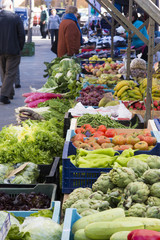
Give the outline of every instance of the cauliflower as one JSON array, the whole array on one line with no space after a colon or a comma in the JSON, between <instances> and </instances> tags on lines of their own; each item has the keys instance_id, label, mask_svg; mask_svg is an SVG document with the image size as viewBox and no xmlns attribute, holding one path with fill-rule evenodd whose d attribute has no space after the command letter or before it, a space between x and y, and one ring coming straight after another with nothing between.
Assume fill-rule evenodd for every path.
<instances>
[{"instance_id":1,"label":"cauliflower","mask_svg":"<svg viewBox=\"0 0 160 240\"><path fill-rule=\"evenodd\" d=\"M129 183L134 181L135 179L135 175L134 171L130 168L124 167L120 168L114 168L109 172L109 176L110 176L112 183L121 188L122 187L126 187Z\"/></svg>"},{"instance_id":2,"label":"cauliflower","mask_svg":"<svg viewBox=\"0 0 160 240\"><path fill-rule=\"evenodd\" d=\"M91 195L92 191L90 188L78 188L74 190L73 191L71 194L70 193L68 199L65 199L67 200L63 203L62 207L62 211L65 212L66 208L70 208L72 204L76 202L77 200L82 199L89 199L87 198Z\"/></svg>"},{"instance_id":3,"label":"cauliflower","mask_svg":"<svg viewBox=\"0 0 160 240\"><path fill-rule=\"evenodd\" d=\"M141 177L144 172L149 169L149 168L148 164L138 159L134 158L132 158L132 159L128 161L127 166L128 167L133 169L137 177Z\"/></svg>"},{"instance_id":4,"label":"cauliflower","mask_svg":"<svg viewBox=\"0 0 160 240\"><path fill-rule=\"evenodd\" d=\"M104 193L106 193L108 189L112 189L114 188L114 184L112 183L110 178L109 173L102 173L98 178L96 182L94 182L94 185L93 183L92 188L93 192L100 190L101 191Z\"/></svg>"},{"instance_id":5,"label":"cauliflower","mask_svg":"<svg viewBox=\"0 0 160 240\"><path fill-rule=\"evenodd\" d=\"M141 182L131 182L131 184L130 182L124 190L125 198L126 199L130 199L132 203L133 202L140 203L144 203L147 199L150 192L148 187L145 183Z\"/></svg>"},{"instance_id":6,"label":"cauliflower","mask_svg":"<svg viewBox=\"0 0 160 240\"><path fill-rule=\"evenodd\" d=\"M78 200L70 206L72 207L70 208L76 208L78 213L81 214L81 212L83 212L85 210L90 208L90 204L88 199L82 199Z\"/></svg>"},{"instance_id":7,"label":"cauliflower","mask_svg":"<svg viewBox=\"0 0 160 240\"><path fill-rule=\"evenodd\" d=\"M149 218L156 218L160 219L160 207L158 206L154 206L152 207L148 207L147 211L146 212L146 217Z\"/></svg>"},{"instance_id":8,"label":"cauliflower","mask_svg":"<svg viewBox=\"0 0 160 240\"><path fill-rule=\"evenodd\" d=\"M160 157L155 155L150 155L146 160L146 162L151 169L160 169Z\"/></svg>"},{"instance_id":9,"label":"cauliflower","mask_svg":"<svg viewBox=\"0 0 160 240\"><path fill-rule=\"evenodd\" d=\"M146 207L146 205L144 204L137 203L133 205L125 212L126 216L143 217L145 217Z\"/></svg>"},{"instance_id":10,"label":"cauliflower","mask_svg":"<svg viewBox=\"0 0 160 240\"><path fill-rule=\"evenodd\" d=\"M150 206L160 206L160 198L155 197L151 196L149 197L148 198L146 204Z\"/></svg>"},{"instance_id":11,"label":"cauliflower","mask_svg":"<svg viewBox=\"0 0 160 240\"><path fill-rule=\"evenodd\" d=\"M145 183L153 185L151 184L153 184L160 181L160 169L150 169L146 171L145 171L142 177L142 179L143 179Z\"/></svg>"},{"instance_id":12,"label":"cauliflower","mask_svg":"<svg viewBox=\"0 0 160 240\"><path fill-rule=\"evenodd\" d=\"M151 196L160 198L160 182L156 182L158 183L154 183L151 187L150 190L150 194Z\"/></svg>"}]
</instances>

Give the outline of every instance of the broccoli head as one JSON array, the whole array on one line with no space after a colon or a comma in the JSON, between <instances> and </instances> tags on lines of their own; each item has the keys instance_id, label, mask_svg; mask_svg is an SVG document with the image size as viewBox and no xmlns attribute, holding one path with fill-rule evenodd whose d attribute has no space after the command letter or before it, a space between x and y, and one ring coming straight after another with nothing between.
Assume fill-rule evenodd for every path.
<instances>
[{"instance_id":1,"label":"broccoli head","mask_svg":"<svg viewBox=\"0 0 160 240\"><path fill-rule=\"evenodd\" d=\"M119 187L122 188L126 187L128 184L134 181L135 181L135 175L134 171L130 168L124 167L120 168L113 168L109 173L109 177L110 175L111 180L113 183L114 184Z\"/></svg>"},{"instance_id":2,"label":"broccoli head","mask_svg":"<svg viewBox=\"0 0 160 240\"><path fill-rule=\"evenodd\" d=\"M96 182L93 183L92 188L92 189L94 192L99 190L103 192L104 193L106 193L108 189L110 189L114 188L114 184L112 183L110 178L109 173L102 173L98 178Z\"/></svg>"}]
</instances>

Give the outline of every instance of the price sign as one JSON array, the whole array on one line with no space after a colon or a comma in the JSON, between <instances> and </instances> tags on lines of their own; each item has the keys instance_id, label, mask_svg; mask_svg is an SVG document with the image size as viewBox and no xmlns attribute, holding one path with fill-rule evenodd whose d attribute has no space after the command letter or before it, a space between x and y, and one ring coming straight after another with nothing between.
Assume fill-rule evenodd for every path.
<instances>
[{"instance_id":1,"label":"price sign","mask_svg":"<svg viewBox=\"0 0 160 240\"><path fill-rule=\"evenodd\" d=\"M9 231L11 225L10 216L10 215L9 212L5 220L5 221L2 226L0 233L0 240L5 240L6 237Z\"/></svg>"}]
</instances>

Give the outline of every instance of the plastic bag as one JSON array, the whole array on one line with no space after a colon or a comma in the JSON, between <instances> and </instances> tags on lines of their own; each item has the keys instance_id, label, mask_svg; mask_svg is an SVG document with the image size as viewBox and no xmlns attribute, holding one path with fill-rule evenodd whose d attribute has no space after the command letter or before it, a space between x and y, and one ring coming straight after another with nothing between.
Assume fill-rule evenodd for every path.
<instances>
[{"instance_id":1,"label":"plastic bag","mask_svg":"<svg viewBox=\"0 0 160 240\"><path fill-rule=\"evenodd\" d=\"M141 69L146 70L146 61L143 59L141 59L142 54L137 55L137 58L133 59L130 64L130 69Z\"/></svg>"}]
</instances>

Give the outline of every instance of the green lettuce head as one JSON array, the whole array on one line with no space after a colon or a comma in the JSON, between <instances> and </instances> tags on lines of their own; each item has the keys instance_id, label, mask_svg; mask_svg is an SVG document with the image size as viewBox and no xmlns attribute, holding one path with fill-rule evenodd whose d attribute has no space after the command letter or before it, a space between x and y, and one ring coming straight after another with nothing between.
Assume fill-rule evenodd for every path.
<instances>
[{"instance_id":1,"label":"green lettuce head","mask_svg":"<svg viewBox=\"0 0 160 240\"><path fill-rule=\"evenodd\" d=\"M124 188L130 183L134 181L135 181L135 175L134 171L130 168L124 167L120 168L114 168L109 172L109 176L110 176L112 183L121 188L123 187Z\"/></svg>"}]
</instances>

